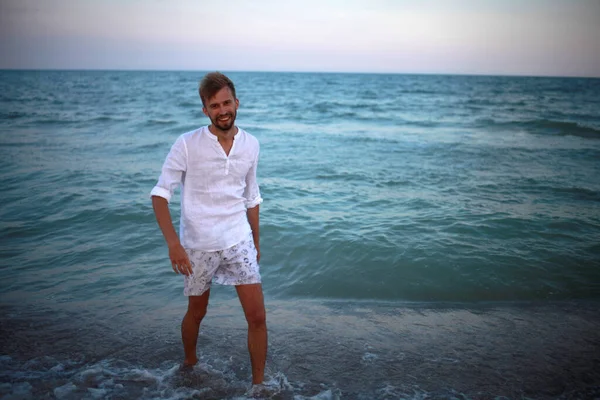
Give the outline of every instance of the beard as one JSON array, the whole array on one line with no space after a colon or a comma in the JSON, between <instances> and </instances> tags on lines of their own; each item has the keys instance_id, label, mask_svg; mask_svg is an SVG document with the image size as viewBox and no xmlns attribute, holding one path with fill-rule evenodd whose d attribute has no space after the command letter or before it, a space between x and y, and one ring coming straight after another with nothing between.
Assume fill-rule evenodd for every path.
<instances>
[{"instance_id":1,"label":"beard","mask_svg":"<svg viewBox=\"0 0 600 400\"><path fill-rule=\"evenodd\" d=\"M221 131L226 132L230 130L234 125L236 117L236 112L232 112L234 113L229 113L223 114L214 119L212 117L211 120L213 126ZM227 116L230 118L226 123L219 121L219 118L224 116Z\"/></svg>"}]
</instances>

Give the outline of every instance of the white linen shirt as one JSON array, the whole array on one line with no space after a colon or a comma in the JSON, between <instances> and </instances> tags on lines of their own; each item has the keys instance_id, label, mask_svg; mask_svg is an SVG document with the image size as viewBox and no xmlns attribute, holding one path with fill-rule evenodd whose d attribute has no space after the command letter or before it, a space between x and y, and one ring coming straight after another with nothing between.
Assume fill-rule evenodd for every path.
<instances>
[{"instance_id":1,"label":"white linen shirt","mask_svg":"<svg viewBox=\"0 0 600 400\"><path fill-rule=\"evenodd\" d=\"M255 137L239 128L228 157L218 141L217 137L206 126L183 134L176 140L167 156L157 183L150 195L164 197L169 203L176 188L181 185L181 214L179 235L183 248L205 251L217 251L226 249L246 239L251 232L246 213L247 209L255 207L262 202L256 177L256 173L259 153L259 142Z\"/></svg>"}]
</instances>

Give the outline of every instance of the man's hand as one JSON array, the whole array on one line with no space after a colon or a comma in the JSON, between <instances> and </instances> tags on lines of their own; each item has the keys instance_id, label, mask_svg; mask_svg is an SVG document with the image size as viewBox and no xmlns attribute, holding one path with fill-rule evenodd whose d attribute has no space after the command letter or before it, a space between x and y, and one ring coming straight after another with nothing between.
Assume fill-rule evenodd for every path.
<instances>
[{"instance_id":1,"label":"man's hand","mask_svg":"<svg viewBox=\"0 0 600 400\"><path fill-rule=\"evenodd\" d=\"M169 257L171 261L174 272L189 276L193 273L191 263L187 254L185 250L181 244L178 243L172 246L169 246Z\"/></svg>"}]
</instances>

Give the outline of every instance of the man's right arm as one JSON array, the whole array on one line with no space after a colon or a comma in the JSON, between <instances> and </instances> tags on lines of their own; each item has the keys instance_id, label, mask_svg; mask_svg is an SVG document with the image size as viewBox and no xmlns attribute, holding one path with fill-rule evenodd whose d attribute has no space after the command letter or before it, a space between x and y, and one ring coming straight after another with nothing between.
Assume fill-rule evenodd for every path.
<instances>
[{"instance_id":1,"label":"man's right arm","mask_svg":"<svg viewBox=\"0 0 600 400\"><path fill-rule=\"evenodd\" d=\"M171 219L171 213L169 210L169 204L166 199L159 196L152 196L152 208L154 208L154 215L156 215L156 219L169 248L169 256L174 271L186 275L190 275L192 272L192 266L185 250L179 240Z\"/></svg>"},{"instance_id":2,"label":"man's right arm","mask_svg":"<svg viewBox=\"0 0 600 400\"><path fill-rule=\"evenodd\" d=\"M163 166L161 175L156 186L152 190L151 195L153 208L159 226L167 243L172 266L175 272L187 275L192 273L191 264L185 250L181 244L173 225L169 209L168 204L176 187L180 185L184 171L187 169L187 149L182 136L173 145L168 155Z\"/></svg>"},{"instance_id":3,"label":"man's right arm","mask_svg":"<svg viewBox=\"0 0 600 400\"><path fill-rule=\"evenodd\" d=\"M181 273L185 275L190 275L192 272L191 264L187 254L181 243L173 225L170 212L168 207L168 203L166 199L159 196L152 196L152 203L155 215L159 226L167 243L169 251L169 257L171 261L173 269L176 273Z\"/></svg>"}]
</instances>

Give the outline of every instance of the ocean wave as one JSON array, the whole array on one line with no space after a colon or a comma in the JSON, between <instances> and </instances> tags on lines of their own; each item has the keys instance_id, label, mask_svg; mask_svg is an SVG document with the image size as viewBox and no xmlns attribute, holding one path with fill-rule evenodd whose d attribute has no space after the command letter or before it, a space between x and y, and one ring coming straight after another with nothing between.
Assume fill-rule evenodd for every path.
<instances>
[{"instance_id":1,"label":"ocean wave","mask_svg":"<svg viewBox=\"0 0 600 400\"><path fill-rule=\"evenodd\" d=\"M184 101L177 104L178 109L179 108L191 108L195 109L201 106L201 103L199 102L194 102Z\"/></svg>"},{"instance_id":2,"label":"ocean wave","mask_svg":"<svg viewBox=\"0 0 600 400\"><path fill-rule=\"evenodd\" d=\"M56 126L67 125L71 126L77 124L83 124L83 126L90 127L96 124L119 123L129 121L128 118L111 115L103 115L92 117L87 114L58 115L46 116L48 115L41 116L33 114L32 115L31 123L37 125L43 125Z\"/></svg>"},{"instance_id":3,"label":"ocean wave","mask_svg":"<svg viewBox=\"0 0 600 400\"><path fill-rule=\"evenodd\" d=\"M544 131L544 133L549 133L563 135L570 135L588 138L600 139L600 130L591 126L569 121L564 121L548 120L542 119L544 120L532 120L519 124L528 128L533 128L536 130Z\"/></svg>"},{"instance_id":4,"label":"ocean wave","mask_svg":"<svg viewBox=\"0 0 600 400\"><path fill-rule=\"evenodd\" d=\"M0 115L0 120L5 120L3 119L10 120L14 120L18 119L25 118L31 115L31 114L19 111L9 111L7 112L1 112Z\"/></svg>"},{"instance_id":5,"label":"ocean wave","mask_svg":"<svg viewBox=\"0 0 600 400\"><path fill-rule=\"evenodd\" d=\"M317 174L314 178L318 180L332 181L339 181L337 180L346 181L365 181L369 178L365 175L353 173L343 173L339 173Z\"/></svg>"},{"instance_id":6,"label":"ocean wave","mask_svg":"<svg viewBox=\"0 0 600 400\"><path fill-rule=\"evenodd\" d=\"M595 201L600 202L600 191L582 187L572 186L566 186L548 185L548 184L532 178L530 178L525 180L521 189L525 192L543 193L556 195L560 197L566 197L571 200L590 201Z\"/></svg>"},{"instance_id":7,"label":"ocean wave","mask_svg":"<svg viewBox=\"0 0 600 400\"><path fill-rule=\"evenodd\" d=\"M522 121L500 121L490 118L485 118L476 120L477 125L484 128L510 128L524 130L529 133L547 135L575 136L593 139L600 139L600 129L592 126L577 122L558 120L541 119Z\"/></svg>"},{"instance_id":8,"label":"ocean wave","mask_svg":"<svg viewBox=\"0 0 600 400\"><path fill-rule=\"evenodd\" d=\"M156 142L158 143L153 143L143 144L137 145L135 148L136 151L144 152L150 150L152 150L167 149L169 145L164 142ZM129 151L129 149L126 150Z\"/></svg>"},{"instance_id":9,"label":"ocean wave","mask_svg":"<svg viewBox=\"0 0 600 400\"><path fill-rule=\"evenodd\" d=\"M71 126L78 123L82 122L83 120L71 118L70 117L66 118L62 118L58 117L59 118L47 117L38 117L38 118L31 120L31 124L49 126L53 127L58 126L67 125Z\"/></svg>"},{"instance_id":10,"label":"ocean wave","mask_svg":"<svg viewBox=\"0 0 600 400\"><path fill-rule=\"evenodd\" d=\"M378 187L404 187L414 185L414 182L404 179L386 179L388 180L383 180L376 183L375 186Z\"/></svg>"},{"instance_id":11,"label":"ocean wave","mask_svg":"<svg viewBox=\"0 0 600 400\"><path fill-rule=\"evenodd\" d=\"M439 95L439 92L433 90L417 89L412 89L414 90L409 89L402 92L404 94L416 94L431 95L435 95L435 96Z\"/></svg>"},{"instance_id":12,"label":"ocean wave","mask_svg":"<svg viewBox=\"0 0 600 400\"><path fill-rule=\"evenodd\" d=\"M0 141L0 148L26 147L39 145L39 142L37 140L24 138L11 138L9 139Z\"/></svg>"},{"instance_id":13,"label":"ocean wave","mask_svg":"<svg viewBox=\"0 0 600 400\"><path fill-rule=\"evenodd\" d=\"M352 142L357 143L379 143L384 142L389 145L393 145L396 144L401 143L401 139L393 139L384 137L380 137L368 136L362 133L351 137ZM344 138L348 137L345 135L336 135Z\"/></svg>"},{"instance_id":14,"label":"ocean wave","mask_svg":"<svg viewBox=\"0 0 600 400\"><path fill-rule=\"evenodd\" d=\"M174 125L179 123L175 120L169 119L151 119L146 121L146 124L151 126L158 125Z\"/></svg>"},{"instance_id":15,"label":"ocean wave","mask_svg":"<svg viewBox=\"0 0 600 400\"><path fill-rule=\"evenodd\" d=\"M89 120L89 122L93 122L91 123L98 122L102 123L105 122L121 122L128 121L128 119L126 118L121 117L117 117L113 115L102 115Z\"/></svg>"}]
</instances>

